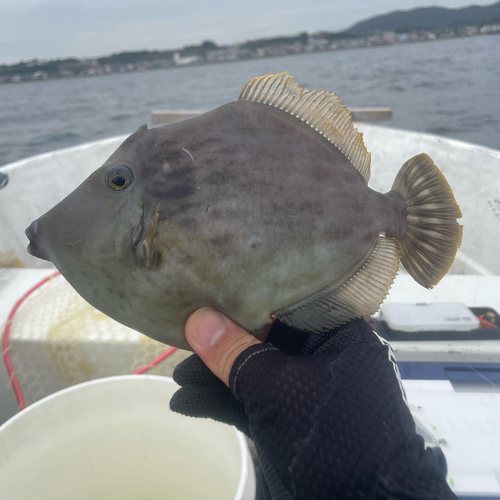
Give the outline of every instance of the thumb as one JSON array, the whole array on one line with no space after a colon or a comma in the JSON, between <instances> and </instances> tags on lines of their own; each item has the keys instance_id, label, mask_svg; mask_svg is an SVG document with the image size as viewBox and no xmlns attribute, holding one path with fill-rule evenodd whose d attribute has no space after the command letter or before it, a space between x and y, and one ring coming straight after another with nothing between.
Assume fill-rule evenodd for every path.
<instances>
[{"instance_id":1,"label":"thumb","mask_svg":"<svg viewBox=\"0 0 500 500\"><path fill-rule=\"evenodd\" d=\"M252 345L261 343L257 339L226 316L211 307L204 307L194 312L188 319L185 326L185 333L187 341L196 353L213 373L228 386L230 370L239 354Z\"/></svg>"}]
</instances>

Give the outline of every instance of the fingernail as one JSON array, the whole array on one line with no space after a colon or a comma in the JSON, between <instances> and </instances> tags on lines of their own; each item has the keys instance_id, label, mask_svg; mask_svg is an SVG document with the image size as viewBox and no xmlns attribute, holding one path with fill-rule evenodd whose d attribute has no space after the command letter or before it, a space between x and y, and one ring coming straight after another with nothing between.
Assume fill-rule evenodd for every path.
<instances>
[{"instance_id":1,"label":"fingernail","mask_svg":"<svg viewBox=\"0 0 500 500\"><path fill-rule=\"evenodd\" d=\"M226 330L226 322L224 316L216 310L211 308L202 308L194 313L192 319L194 323L192 334L193 340L200 346L206 348L212 347L218 340Z\"/></svg>"}]
</instances>

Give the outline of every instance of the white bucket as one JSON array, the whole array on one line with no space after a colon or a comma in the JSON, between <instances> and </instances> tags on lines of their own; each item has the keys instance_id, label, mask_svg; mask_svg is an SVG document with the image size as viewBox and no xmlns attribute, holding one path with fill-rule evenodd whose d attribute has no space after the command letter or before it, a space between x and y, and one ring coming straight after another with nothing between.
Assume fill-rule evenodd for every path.
<instances>
[{"instance_id":1,"label":"white bucket","mask_svg":"<svg viewBox=\"0 0 500 500\"><path fill-rule=\"evenodd\" d=\"M30 406L0 427L0 500L105 500L228 499L247 500L255 498L255 479L252 461L243 435L231 427L206 419L189 418L170 412L169 400L178 387L170 378L154 376L120 376L92 381L69 388L47 397Z\"/></svg>"}]
</instances>

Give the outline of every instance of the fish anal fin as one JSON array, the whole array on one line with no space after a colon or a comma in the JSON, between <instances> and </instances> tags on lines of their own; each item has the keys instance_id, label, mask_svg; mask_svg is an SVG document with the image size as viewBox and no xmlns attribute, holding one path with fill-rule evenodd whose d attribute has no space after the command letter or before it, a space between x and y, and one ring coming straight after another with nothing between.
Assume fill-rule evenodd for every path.
<instances>
[{"instance_id":1,"label":"fish anal fin","mask_svg":"<svg viewBox=\"0 0 500 500\"><path fill-rule=\"evenodd\" d=\"M239 99L253 101L274 106L298 118L313 128L343 153L368 183L370 176L371 155L366 149L362 136L354 126L351 114L339 98L334 93L323 90L311 91L298 85L290 74L285 72L277 74L261 76L250 80L241 91Z\"/></svg>"},{"instance_id":2,"label":"fish anal fin","mask_svg":"<svg viewBox=\"0 0 500 500\"><path fill-rule=\"evenodd\" d=\"M362 268L348 281L334 290L321 292L296 306L291 306L281 314L276 315L280 321L299 330L310 333L323 333L362 316L372 315L376 312L387 295L393 283L398 271L400 260L400 245L398 240L380 235L378 239L374 250Z\"/></svg>"}]
</instances>

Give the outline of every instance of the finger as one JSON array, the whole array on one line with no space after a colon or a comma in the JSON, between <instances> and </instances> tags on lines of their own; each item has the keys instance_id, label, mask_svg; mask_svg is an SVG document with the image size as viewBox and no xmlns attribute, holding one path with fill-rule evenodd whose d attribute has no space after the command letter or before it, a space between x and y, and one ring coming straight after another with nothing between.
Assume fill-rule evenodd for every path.
<instances>
[{"instance_id":1,"label":"finger","mask_svg":"<svg viewBox=\"0 0 500 500\"><path fill-rule=\"evenodd\" d=\"M220 386L204 387L190 385L180 388L172 397L170 403L170 409L175 412L187 416L201 418L211 418L217 421L236 426L241 431L249 436L248 423L248 419L245 413L243 404L235 399L231 392L219 381Z\"/></svg>"},{"instance_id":2,"label":"finger","mask_svg":"<svg viewBox=\"0 0 500 500\"><path fill-rule=\"evenodd\" d=\"M216 384L220 384L224 387L223 383L215 376L203 362L198 355L194 354L178 364L175 368L172 377L176 383L182 386L188 385L209 386Z\"/></svg>"},{"instance_id":3,"label":"finger","mask_svg":"<svg viewBox=\"0 0 500 500\"><path fill-rule=\"evenodd\" d=\"M192 314L188 319L185 326L185 333L188 343L213 373L227 385L231 368L238 355L250 346L256 344L261 344L258 340L226 316L212 308L203 307Z\"/></svg>"},{"instance_id":4,"label":"finger","mask_svg":"<svg viewBox=\"0 0 500 500\"><path fill-rule=\"evenodd\" d=\"M266 342L268 336L273 326L277 319L276 315L271 315L271 318L268 323L264 326L264 330L262 334L256 337L262 342Z\"/></svg>"}]
</instances>

